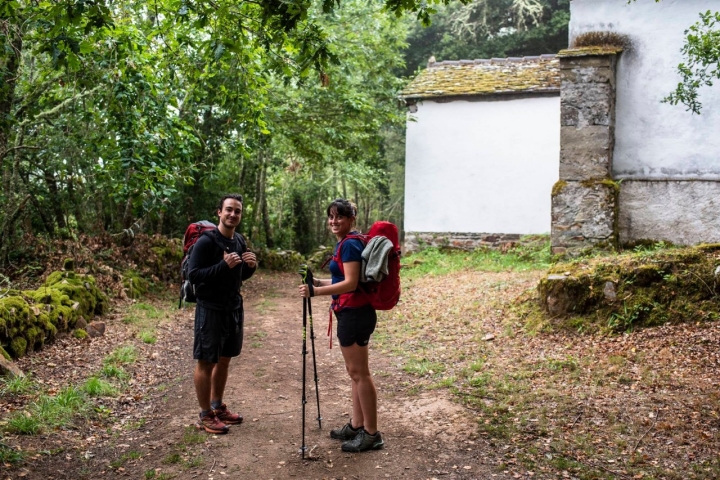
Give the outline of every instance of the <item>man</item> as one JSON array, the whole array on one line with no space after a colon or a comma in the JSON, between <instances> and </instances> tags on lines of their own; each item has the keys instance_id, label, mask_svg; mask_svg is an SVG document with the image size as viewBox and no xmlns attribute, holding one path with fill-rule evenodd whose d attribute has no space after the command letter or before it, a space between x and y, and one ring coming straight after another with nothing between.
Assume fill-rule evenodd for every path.
<instances>
[{"instance_id":1,"label":"man","mask_svg":"<svg viewBox=\"0 0 720 480\"><path fill-rule=\"evenodd\" d=\"M197 361L194 376L195 389L201 411L196 427L212 434L226 434L229 430L228 425L241 424L243 417L229 410L223 400L231 358L239 355L242 349L244 320L242 297L239 292L242 282L252 276L257 266L256 255L248 251L244 240L235 231L241 220L243 207L241 194L228 194L221 199L217 211L219 222L217 229L203 234L197 241L189 258L188 278L196 288L197 303L195 312L194 357Z\"/></svg>"}]
</instances>

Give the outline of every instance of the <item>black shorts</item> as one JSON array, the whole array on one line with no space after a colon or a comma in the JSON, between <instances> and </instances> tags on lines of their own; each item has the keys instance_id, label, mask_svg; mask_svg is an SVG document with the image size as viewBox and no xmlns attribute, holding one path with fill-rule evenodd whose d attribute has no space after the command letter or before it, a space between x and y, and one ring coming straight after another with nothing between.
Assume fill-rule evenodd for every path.
<instances>
[{"instance_id":1,"label":"black shorts","mask_svg":"<svg viewBox=\"0 0 720 480\"><path fill-rule=\"evenodd\" d=\"M350 346L356 343L360 346L364 346L368 345L371 334L374 332L377 321L377 315L375 310L369 305L357 308L348 308L334 313L337 319L337 335L340 345L344 347Z\"/></svg>"},{"instance_id":2,"label":"black shorts","mask_svg":"<svg viewBox=\"0 0 720 480\"><path fill-rule=\"evenodd\" d=\"M197 305L195 313L194 342L194 359L207 361L211 363L218 363L220 357L234 357L239 355L242 349L244 320L242 308L230 311L214 310Z\"/></svg>"}]
</instances>

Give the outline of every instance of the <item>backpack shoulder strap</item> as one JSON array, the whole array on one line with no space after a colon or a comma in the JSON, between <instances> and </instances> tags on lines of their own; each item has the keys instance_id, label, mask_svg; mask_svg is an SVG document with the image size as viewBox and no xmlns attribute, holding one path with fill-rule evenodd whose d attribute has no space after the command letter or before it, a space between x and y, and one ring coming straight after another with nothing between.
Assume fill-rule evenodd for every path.
<instances>
[{"instance_id":1,"label":"backpack shoulder strap","mask_svg":"<svg viewBox=\"0 0 720 480\"><path fill-rule=\"evenodd\" d=\"M344 276L344 268L341 256L341 251L342 247L346 240L353 239L358 239L362 242L364 247L367 243L367 237L362 234L349 234L340 241L334 254L332 258L338 265Z\"/></svg>"},{"instance_id":2,"label":"backpack shoulder strap","mask_svg":"<svg viewBox=\"0 0 720 480\"><path fill-rule=\"evenodd\" d=\"M248 251L247 242L242 234L238 233L240 232L235 232L235 240L239 242L240 248L241 253Z\"/></svg>"}]
</instances>

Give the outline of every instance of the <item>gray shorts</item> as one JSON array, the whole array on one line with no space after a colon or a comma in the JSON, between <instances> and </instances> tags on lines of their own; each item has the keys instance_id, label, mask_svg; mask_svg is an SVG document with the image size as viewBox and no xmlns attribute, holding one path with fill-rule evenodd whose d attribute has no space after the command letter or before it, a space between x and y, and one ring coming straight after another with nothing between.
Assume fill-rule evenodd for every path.
<instances>
[{"instance_id":1,"label":"gray shorts","mask_svg":"<svg viewBox=\"0 0 720 480\"><path fill-rule=\"evenodd\" d=\"M218 363L220 357L235 357L240 354L243 342L244 317L242 308L230 311L214 310L197 305L195 313L194 340L194 346L193 359L202 360L212 363Z\"/></svg>"}]
</instances>

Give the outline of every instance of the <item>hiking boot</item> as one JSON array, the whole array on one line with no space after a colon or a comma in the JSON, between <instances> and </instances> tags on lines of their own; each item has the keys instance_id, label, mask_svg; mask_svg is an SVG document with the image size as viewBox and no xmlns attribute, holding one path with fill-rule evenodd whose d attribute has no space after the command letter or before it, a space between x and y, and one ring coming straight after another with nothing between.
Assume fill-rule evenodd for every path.
<instances>
[{"instance_id":1,"label":"hiking boot","mask_svg":"<svg viewBox=\"0 0 720 480\"><path fill-rule=\"evenodd\" d=\"M228 410L227 406L223 403L220 408L212 410L220 421L227 425L239 424L243 422L243 417Z\"/></svg>"},{"instance_id":2,"label":"hiking boot","mask_svg":"<svg viewBox=\"0 0 720 480\"><path fill-rule=\"evenodd\" d=\"M204 430L209 433L216 434L225 434L229 432L229 427L218 419L218 417L212 412L208 413L210 414L200 416L196 424L196 428L200 430Z\"/></svg>"},{"instance_id":3,"label":"hiking boot","mask_svg":"<svg viewBox=\"0 0 720 480\"><path fill-rule=\"evenodd\" d=\"M379 431L372 435L368 434L362 427L359 431L355 438L342 444L342 450L346 452L360 452L368 450L373 450L382 449L384 446L384 442Z\"/></svg>"},{"instance_id":4,"label":"hiking boot","mask_svg":"<svg viewBox=\"0 0 720 480\"><path fill-rule=\"evenodd\" d=\"M331 430L330 435L331 439L344 440L351 440L355 438L363 427L353 428L351 423L349 422L342 427Z\"/></svg>"}]
</instances>

